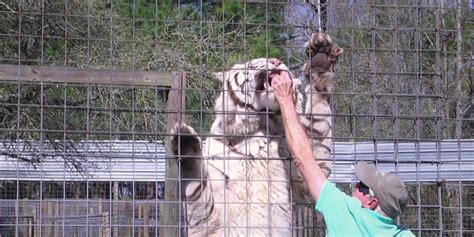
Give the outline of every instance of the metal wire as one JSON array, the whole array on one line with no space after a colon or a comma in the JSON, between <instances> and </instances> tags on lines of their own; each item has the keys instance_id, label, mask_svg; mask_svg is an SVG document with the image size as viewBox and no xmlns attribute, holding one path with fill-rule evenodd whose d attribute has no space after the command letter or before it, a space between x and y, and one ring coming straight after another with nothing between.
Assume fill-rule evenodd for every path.
<instances>
[{"instance_id":1,"label":"metal wire","mask_svg":"<svg viewBox=\"0 0 474 237\"><path fill-rule=\"evenodd\" d=\"M185 208L182 190L185 178L165 176L165 162L176 158L166 154L163 141L173 135L166 130L166 115L182 112L203 140L214 135L209 130L214 116L233 113L213 111L213 103L221 87L212 81L210 72L226 70L234 64L258 57L279 57L297 74L307 58L302 47L310 33L326 30L345 52L336 67L331 100L333 129L332 144L333 179L343 190L354 176L351 165L360 160L372 162L380 169L395 172L406 179L410 193L410 202L405 213L396 220L420 236L473 236L474 148L472 89L472 29L470 1L370 1L204 1L115 0L111 1L0 1L0 66L25 66L54 67L59 71L74 68L107 69L109 73L102 84L59 82L50 81L42 69L26 81L24 69L14 68L14 80L0 70L0 232L1 236L157 236L165 228L176 230L177 236L186 236ZM128 85L113 85L113 70L128 70L134 75L142 71L168 72L174 70L186 71L188 83L186 90L160 85L143 85L134 77ZM316 236L324 233L324 225L317 213L305 213L294 217L293 236ZM174 91L186 93L187 102L184 112L166 108L167 96ZM177 223L163 225L160 219L163 207L178 204ZM177 183L176 199L166 201L163 189L166 181ZM250 235L253 223L248 219L242 225ZM241 157L226 157L225 172L232 168L227 163ZM269 117L277 114L267 110L266 125L269 133ZM270 187L276 184L271 180L263 180ZM241 180L250 188L253 181ZM253 204L247 201L245 209L250 210ZM95 76L87 73L85 81ZM259 136L242 135L242 139ZM313 203L296 203L312 207ZM287 157L274 158L289 161ZM222 147L224 154L229 147Z\"/></svg>"}]
</instances>

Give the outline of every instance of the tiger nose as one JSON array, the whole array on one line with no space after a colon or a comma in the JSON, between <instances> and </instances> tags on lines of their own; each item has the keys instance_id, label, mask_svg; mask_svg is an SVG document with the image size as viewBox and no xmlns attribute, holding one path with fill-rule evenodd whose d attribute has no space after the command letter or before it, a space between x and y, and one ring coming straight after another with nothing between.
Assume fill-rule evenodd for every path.
<instances>
[{"instance_id":1,"label":"tiger nose","mask_svg":"<svg viewBox=\"0 0 474 237\"><path fill-rule=\"evenodd\" d=\"M282 64L282 61L276 58L273 58L269 59L269 62L275 66L277 67Z\"/></svg>"}]
</instances>

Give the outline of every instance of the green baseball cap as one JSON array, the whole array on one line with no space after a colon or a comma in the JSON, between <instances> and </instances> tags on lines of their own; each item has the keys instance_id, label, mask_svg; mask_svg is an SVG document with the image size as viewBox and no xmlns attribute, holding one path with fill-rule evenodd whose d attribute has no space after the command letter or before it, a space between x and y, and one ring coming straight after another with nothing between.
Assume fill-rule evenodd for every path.
<instances>
[{"instance_id":1,"label":"green baseball cap","mask_svg":"<svg viewBox=\"0 0 474 237\"><path fill-rule=\"evenodd\" d=\"M384 212L392 218L395 218L402 213L402 209L406 206L408 199L408 192L402 180L396 175L392 173L386 173L376 170L375 166L368 164L364 162L358 162L355 167L355 171L356 177L373 191L376 197L379 201L379 205Z\"/></svg>"}]
</instances>

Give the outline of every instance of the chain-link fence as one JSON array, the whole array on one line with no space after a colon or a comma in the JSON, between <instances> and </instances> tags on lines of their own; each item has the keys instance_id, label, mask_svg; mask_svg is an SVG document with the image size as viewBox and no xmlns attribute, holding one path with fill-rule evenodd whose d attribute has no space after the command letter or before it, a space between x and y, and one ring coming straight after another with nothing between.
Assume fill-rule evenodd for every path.
<instances>
[{"instance_id":1,"label":"chain-link fence","mask_svg":"<svg viewBox=\"0 0 474 237\"><path fill-rule=\"evenodd\" d=\"M474 236L474 140L472 66L473 2L465 0L386 0L231 1L89 0L0 0L0 194L0 236L185 236L187 226L181 188L186 180L170 171L180 167L180 160L165 150L174 116L192 126L203 140L208 137L215 117L214 104L223 87L211 75L254 58L278 58L286 64L297 78L301 78L301 68L308 58L303 46L313 32L326 31L344 52L337 63L329 99L332 112L331 180L347 192L354 175L351 165L360 160L375 163L379 169L398 173L408 186L410 199L406 211L396 221L421 236ZM307 211L293 215L293 236L324 236L324 221L315 212ZM187 101L180 107L173 106L168 98ZM298 203L311 208L313 203Z\"/></svg>"}]
</instances>

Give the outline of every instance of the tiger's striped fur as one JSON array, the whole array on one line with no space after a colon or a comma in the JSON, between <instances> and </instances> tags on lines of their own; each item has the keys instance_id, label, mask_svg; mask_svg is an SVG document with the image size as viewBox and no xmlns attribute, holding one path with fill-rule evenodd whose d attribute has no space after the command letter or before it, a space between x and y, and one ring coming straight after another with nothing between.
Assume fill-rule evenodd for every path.
<instances>
[{"instance_id":1,"label":"tiger's striped fur","mask_svg":"<svg viewBox=\"0 0 474 237\"><path fill-rule=\"evenodd\" d=\"M304 182L289 182L302 179L290 161L283 159L290 156L286 143L281 137L284 133L281 119L277 112L279 107L267 79L268 74L274 71L289 69L276 59L261 58L250 61L244 64L237 64L229 70L215 75L223 83L223 89L216 101L215 108L216 118L211 127L210 136L206 141L207 148L202 157L198 155L200 141L192 128L185 125L179 128L182 133L197 137L191 143L188 138L184 140L195 145L174 144L182 147L181 154L192 157L181 161L192 165L183 164L183 173L188 180L183 184L186 203L187 236L291 236L292 218L292 203L310 199ZM311 61L303 66L303 71L309 82L304 88L306 100L304 113L300 118L311 139L315 158L327 159L319 162L326 175L330 173L331 113L327 92L331 91L331 82L333 75L333 66L342 50L334 46L328 35L315 34L306 45ZM297 112L303 111L303 93L295 92ZM299 81L294 80L295 88Z\"/></svg>"},{"instance_id":2,"label":"tiger's striped fur","mask_svg":"<svg viewBox=\"0 0 474 237\"><path fill-rule=\"evenodd\" d=\"M303 65L302 70L305 82L301 89L305 101L303 113L300 117L300 121L305 129L312 145L314 157L327 177L331 174L331 164L330 159L332 139L332 113L329 101L329 94L332 88L333 70L338 57L342 53L342 49L336 46L328 35L324 33L314 33L305 45L306 50L309 60ZM293 226L297 229L303 229L304 234L308 232L300 225L312 225L306 221L301 222L301 216L307 218L313 215L314 211L314 203L308 189L301 176L293 164L292 169L292 193L293 203L297 204L293 207Z\"/></svg>"},{"instance_id":3,"label":"tiger's striped fur","mask_svg":"<svg viewBox=\"0 0 474 237\"><path fill-rule=\"evenodd\" d=\"M326 176L330 176L331 168L330 158L332 139L332 122L331 118L332 114L331 107L329 103L329 94L332 90L332 82L334 75L334 66L343 50L335 45L328 34L319 32L312 35L308 42L304 45L309 58L309 62L305 63L302 70L305 77L308 82L304 88L305 100L304 116L300 119L305 128L312 143L314 158L320 159L319 164Z\"/></svg>"},{"instance_id":4,"label":"tiger's striped fur","mask_svg":"<svg viewBox=\"0 0 474 237\"><path fill-rule=\"evenodd\" d=\"M191 172L181 172L196 180L185 184L187 225L187 236L291 236L292 214L289 167L288 152L286 143L282 137L284 133L278 103L268 80L269 72L288 71L287 67L278 60L261 58L252 60L244 64L236 64L229 70L215 75L223 83L223 89L216 101L215 108L216 118L211 127L210 136L205 143L207 147L198 168L194 167ZM302 110L302 98L300 94L295 94L297 107ZM181 130L188 130L189 134L195 134L193 129L184 125ZM180 153L189 154L185 148Z\"/></svg>"}]
</instances>

